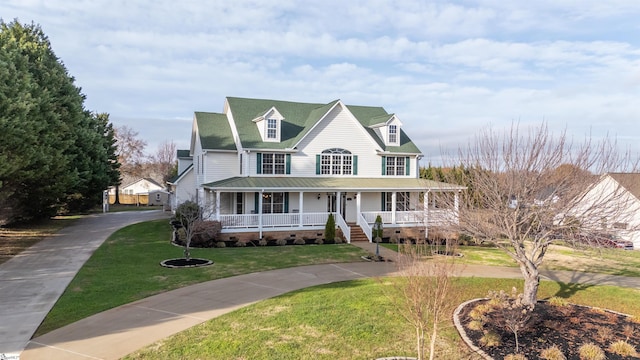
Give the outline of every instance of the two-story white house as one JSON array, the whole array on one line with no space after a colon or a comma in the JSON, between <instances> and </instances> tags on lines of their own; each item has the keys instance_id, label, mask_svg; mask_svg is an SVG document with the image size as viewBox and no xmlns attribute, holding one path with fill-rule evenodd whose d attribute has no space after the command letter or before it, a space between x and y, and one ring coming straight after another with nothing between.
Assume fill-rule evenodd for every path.
<instances>
[{"instance_id":1,"label":"two-story white house","mask_svg":"<svg viewBox=\"0 0 640 360\"><path fill-rule=\"evenodd\" d=\"M173 207L187 200L197 200L208 212L210 218L221 221L223 236L239 239L252 239L301 232L319 233L323 231L329 212L334 214L337 225L349 242L353 233L363 233L371 242L371 228L378 214L383 218L385 237L424 239L429 226L442 225L445 219L450 220L457 216L457 209L442 209L437 202L438 196L457 196L463 187L419 178L420 151L403 130L403 124L396 114L389 114L381 107L347 105L338 100L323 104L226 97L222 113L196 112L193 121L190 150L178 152L179 176L170 183L174 191Z\"/></svg>"}]
</instances>

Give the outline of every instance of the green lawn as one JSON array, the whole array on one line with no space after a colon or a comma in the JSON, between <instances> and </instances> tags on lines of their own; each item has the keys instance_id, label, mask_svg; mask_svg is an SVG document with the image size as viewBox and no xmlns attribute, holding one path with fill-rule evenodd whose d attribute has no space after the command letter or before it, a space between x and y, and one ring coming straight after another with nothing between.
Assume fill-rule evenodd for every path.
<instances>
[{"instance_id":1,"label":"green lawn","mask_svg":"<svg viewBox=\"0 0 640 360\"><path fill-rule=\"evenodd\" d=\"M182 248L170 244L170 228L165 219L128 226L114 233L91 257L73 280L35 334L40 335L96 313L155 294L196 283L247 273L303 265L359 261L364 252L359 248L349 245L258 247L212 249L193 249L192 256L211 259L216 263L212 266L187 269L170 269L159 266L159 262L165 259L182 257ZM596 269L601 272L640 276L640 252L624 251L597 253L571 250L569 256L565 253L567 248L558 248L551 249L548 256L550 268L563 268L570 265L569 259L577 259L583 265L591 261L594 265L584 270ZM461 261L473 264L485 264L505 266L514 266L513 261L498 249L479 247L463 247L459 250L465 255ZM564 261L554 263L556 252Z\"/></svg>"},{"instance_id":2,"label":"green lawn","mask_svg":"<svg viewBox=\"0 0 640 360\"><path fill-rule=\"evenodd\" d=\"M365 279L324 285L300 290L269 299L211 320L129 355L127 359L325 359L368 359L391 356L415 356L414 345L414 329L404 322L388 292L385 280ZM564 296L574 303L603 307L640 316L640 309L635 301L640 295L640 290L603 286L579 286L550 282L541 282L539 297ZM452 307L466 300L486 296L489 290L509 290L514 286L522 289L522 280L503 279L460 278L455 280L449 296ZM460 340L450 318L441 323L442 330L438 344L438 359L452 359L471 358L465 346L460 346ZM567 292L568 287L576 291Z\"/></svg>"},{"instance_id":3,"label":"green lawn","mask_svg":"<svg viewBox=\"0 0 640 360\"><path fill-rule=\"evenodd\" d=\"M162 292L205 281L242 274L274 269L315 264L360 261L365 252L356 247L344 244L340 245L257 247L210 249L192 249L192 256L214 260L214 266L184 269L171 269L159 266L161 260L182 257L182 248L170 244L171 228L165 219L128 226L116 232L102 244L74 278L35 334L40 335L99 312Z\"/></svg>"}]
</instances>

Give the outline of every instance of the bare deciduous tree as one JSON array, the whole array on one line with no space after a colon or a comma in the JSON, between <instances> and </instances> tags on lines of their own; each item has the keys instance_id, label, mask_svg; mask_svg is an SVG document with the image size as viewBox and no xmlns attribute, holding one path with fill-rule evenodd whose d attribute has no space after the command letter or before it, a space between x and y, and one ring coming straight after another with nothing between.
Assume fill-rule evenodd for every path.
<instances>
[{"instance_id":1,"label":"bare deciduous tree","mask_svg":"<svg viewBox=\"0 0 640 360\"><path fill-rule=\"evenodd\" d=\"M127 175L140 178L144 161L144 150L147 143L143 140L138 138L138 132L127 126L123 125L115 128L115 136L116 140L118 161L121 165L120 170L123 175Z\"/></svg>"},{"instance_id":2,"label":"bare deciduous tree","mask_svg":"<svg viewBox=\"0 0 640 360\"><path fill-rule=\"evenodd\" d=\"M524 303L535 305L539 282L539 268L551 244L558 239L573 243L594 244L603 218L623 218L630 215L624 213L628 208L618 202L624 198L622 188L613 188L597 196L591 196L588 205L584 205L584 196L600 175L612 171L630 170L637 169L628 153L620 153L616 143L608 138L596 142L589 138L577 144L572 143L564 132L554 137L544 123L538 127L521 132L519 124L514 124L503 134L498 134L489 129L480 132L473 141L459 151L459 158L454 160L456 165L462 164L465 168L465 181L472 184L476 193L476 198L465 197L461 198L457 228L461 232L495 244L517 262L524 278Z\"/></svg>"},{"instance_id":3,"label":"bare deciduous tree","mask_svg":"<svg viewBox=\"0 0 640 360\"><path fill-rule=\"evenodd\" d=\"M176 145L173 141L165 141L159 145L155 153L149 157L151 162L150 166L154 168L154 173L159 174L162 178L162 183L165 184L173 176L177 170Z\"/></svg>"},{"instance_id":4,"label":"bare deciduous tree","mask_svg":"<svg viewBox=\"0 0 640 360\"><path fill-rule=\"evenodd\" d=\"M447 299L452 284L453 278L457 272L455 264L452 258L444 258L436 260L426 260L435 251L435 247L422 244L416 245L400 245L397 261L400 275L387 279L391 284L389 295L401 316L414 327L416 339L416 349L419 360L424 360L425 340L429 340L429 359L434 359L436 352L436 343L440 322L450 314L453 306Z\"/></svg>"}]
</instances>

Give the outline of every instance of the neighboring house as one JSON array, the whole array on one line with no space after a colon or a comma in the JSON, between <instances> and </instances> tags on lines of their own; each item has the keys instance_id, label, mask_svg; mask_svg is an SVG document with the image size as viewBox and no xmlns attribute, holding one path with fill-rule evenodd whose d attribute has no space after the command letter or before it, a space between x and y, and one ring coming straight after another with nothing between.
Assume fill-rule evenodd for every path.
<instances>
[{"instance_id":1,"label":"neighboring house","mask_svg":"<svg viewBox=\"0 0 640 360\"><path fill-rule=\"evenodd\" d=\"M139 178L119 187L119 198L121 204L152 205L164 205L169 203L169 192L161 185L152 179L150 178ZM109 192L110 202L112 205L115 201L115 195L116 187L110 187Z\"/></svg>"},{"instance_id":2,"label":"neighboring house","mask_svg":"<svg viewBox=\"0 0 640 360\"><path fill-rule=\"evenodd\" d=\"M119 189L120 193L128 195L136 195L147 194L152 191L160 190L164 190L165 188L154 180L150 178L141 178L133 181L125 185L120 186ZM115 188L110 189L115 195Z\"/></svg>"},{"instance_id":3,"label":"neighboring house","mask_svg":"<svg viewBox=\"0 0 640 360\"><path fill-rule=\"evenodd\" d=\"M385 237L410 238L425 238L427 226L443 225L445 219L456 219L457 209L442 209L436 202L439 194L446 193L455 199L464 187L419 178L419 164L422 154L404 131L398 115L387 113L382 107L350 106L339 100L321 104L227 97L222 113L196 112L193 121L190 150L178 152L179 176L170 182L174 197L172 203L174 207L187 200L197 200L208 212L209 218L221 221L223 236L239 239L261 238L265 236L301 236L302 232L317 235L323 231L329 213L333 213L338 227L349 241L353 232L363 233L371 241L371 228L378 214L383 218Z\"/></svg>"},{"instance_id":4,"label":"neighboring house","mask_svg":"<svg viewBox=\"0 0 640 360\"><path fill-rule=\"evenodd\" d=\"M195 201L196 191L196 180L194 171L193 158L190 154L190 150L177 150L178 170L178 175L174 178L168 181L170 189L170 203L173 210L180 204L186 201L193 200Z\"/></svg>"},{"instance_id":5,"label":"neighboring house","mask_svg":"<svg viewBox=\"0 0 640 360\"><path fill-rule=\"evenodd\" d=\"M592 185L578 203L576 207L578 211L592 214L594 227L600 230L616 235L623 240L632 241L635 249L640 249L640 173L607 173ZM590 206L594 207L594 211L588 212Z\"/></svg>"}]
</instances>

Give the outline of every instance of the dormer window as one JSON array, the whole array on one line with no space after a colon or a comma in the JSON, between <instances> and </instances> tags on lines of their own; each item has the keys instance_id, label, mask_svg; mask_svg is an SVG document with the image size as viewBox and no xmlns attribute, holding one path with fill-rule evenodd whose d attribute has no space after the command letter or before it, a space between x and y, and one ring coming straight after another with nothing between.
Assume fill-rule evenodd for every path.
<instances>
[{"instance_id":1,"label":"dormer window","mask_svg":"<svg viewBox=\"0 0 640 360\"><path fill-rule=\"evenodd\" d=\"M257 125L262 141L269 142L281 142L281 124L284 119L284 117L279 113L275 107L272 108L256 117L253 121Z\"/></svg>"},{"instance_id":2,"label":"dormer window","mask_svg":"<svg viewBox=\"0 0 640 360\"><path fill-rule=\"evenodd\" d=\"M397 144L397 125L389 125L388 130L388 140L389 144Z\"/></svg>"},{"instance_id":3,"label":"dormer window","mask_svg":"<svg viewBox=\"0 0 640 360\"><path fill-rule=\"evenodd\" d=\"M272 140L276 140L277 138L277 120L273 118L269 118L268 120L267 118L267 139Z\"/></svg>"}]
</instances>

